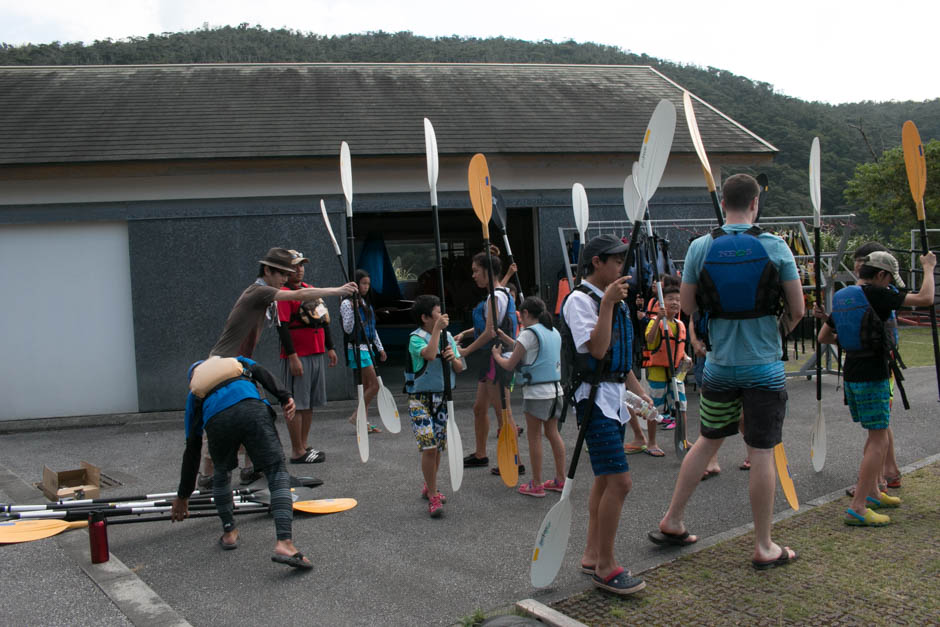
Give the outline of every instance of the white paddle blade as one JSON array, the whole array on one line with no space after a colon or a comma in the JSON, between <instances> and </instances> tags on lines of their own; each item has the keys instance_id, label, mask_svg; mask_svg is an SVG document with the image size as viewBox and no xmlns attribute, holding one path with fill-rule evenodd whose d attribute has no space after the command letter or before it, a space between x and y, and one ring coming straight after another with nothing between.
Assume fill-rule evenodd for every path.
<instances>
[{"instance_id":1,"label":"white paddle blade","mask_svg":"<svg viewBox=\"0 0 940 627\"><path fill-rule=\"evenodd\" d=\"M589 218L589 210L587 197L585 189L581 183L574 183L572 187L572 203L575 222L578 231L583 245L586 231L588 226Z\"/></svg>"},{"instance_id":2,"label":"white paddle blade","mask_svg":"<svg viewBox=\"0 0 940 627\"><path fill-rule=\"evenodd\" d=\"M809 186L810 196L814 210L814 227L819 228L821 225L821 184L820 161L820 143L818 137L814 137L811 148L809 163Z\"/></svg>"},{"instance_id":3,"label":"white paddle blade","mask_svg":"<svg viewBox=\"0 0 940 627\"><path fill-rule=\"evenodd\" d=\"M559 570L567 548L570 532L572 513L572 504L569 497L573 481L569 476L565 483L560 500L552 507L543 520L536 536L530 568L530 580L533 586L541 588L550 585L554 580Z\"/></svg>"},{"instance_id":4,"label":"white paddle blade","mask_svg":"<svg viewBox=\"0 0 940 627\"><path fill-rule=\"evenodd\" d=\"M817 401L817 415L812 434L811 445L811 456L813 467L816 472L821 472L825 464L827 447L825 418L823 413L821 401Z\"/></svg>"},{"instance_id":5,"label":"white paddle blade","mask_svg":"<svg viewBox=\"0 0 940 627\"><path fill-rule=\"evenodd\" d=\"M625 180L623 187L623 193L624 205L627 217L630 222L636 222L642 219L642 215L641 211L642 203L632 175L628 175Z\"/></svg>"},{"instance_id":6,"label":"white paddle blade","mask_svg":"<svg viewBox=\"0 0 940 627\"><path fill-rule=\"evenodd\" d=\"M353 192L351 168L351 160L349 146L344 140L341 144L340 160L341 176L341 183L346 202L346 213L347 217L352 217L352 206Z\"/></svg>"},{"instance_id":7,"label":"white paddle blade","mask_svg":"<svg viewBox=\"0 0 940 627\"><path fill-rule=\"evenodd\" d=\"M427 160L428 177L432 207L438 205L437 194L437 185L439 169L439 164L438 151L435 132L432 124L428 118L424 118L425 141Z\"/></svg>"},{"instance_id":8,"label":"white paddle blade","mask_svg":"<svg viewBox=\"0 0 940 627\"><path fill-rule=\"evenodd\" d=\"M659 102L652 115L645 133L639 157L639 176L637 182L638 189L645 203L649 202L659 185L670 153L675 131L676 121L676 109L671 101L663 99Z\"/></svg>"},{"instance_id":9,"label":"white paddle blade","mask_svg":"<svg viewBox=\"0 0 940 627\"><path fill-rule=\"evenodd\" d=\"M325 206L324 200L321 198L320 203L321 212L324 223L328 231L336 255L341 256L341 252L333 231Z\"/></svg>"},{"instance_id":10,"label":"white paddle blade","mask_svg":"<svg viewBox=\"0 0 940 627\"><path fill-rule=\"evenodd\" d=\"M448 459L450 474L451 487L454 492L458 491L462 483L463 473L463 457L464 455L460 433L454 415L453 401L448 401L447 406L448 415L446 441L446 446L448 453Z\"/></svg>"},{"instance_id":11,"label":"white paddle blade","mask_svg":"<svg viewBox=\"0 0 940 627\"><path fill-rule=\"evenodd\" d=\"M358 398L358 402L356 420L356 429L357 443L361 461L365 464L368 460L369 456L368 428L364 398L363 387L361 384L357 386Z\"/></svg>"},{"instance_id":12,"label":"white paddle blade","mask_svg":"<svg viewBox=\"0 0 940 627\"><path fill-rule=\"evenodd\" d=\"M391 433L396 434L401 431L401 426L399 413L396 403L392 394L388 388L384 386L381 376L377 376L377 380L380 388L377 397L377 404L380 416L387 431Z\"/></svg>"}]
</instances>

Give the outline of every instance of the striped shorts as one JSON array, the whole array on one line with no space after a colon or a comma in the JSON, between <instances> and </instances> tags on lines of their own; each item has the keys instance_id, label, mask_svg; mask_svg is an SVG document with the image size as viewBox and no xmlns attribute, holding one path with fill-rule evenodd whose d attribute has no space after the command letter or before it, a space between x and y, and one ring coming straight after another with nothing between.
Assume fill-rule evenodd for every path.
<instances>
[{"instance_id":1,"label":"striped shorts","mask_svg":"<svg viewBox=\"0 0 940 627\"><path fill-rule=\"evenodd\" d=\"M782 424L786 414L787 400L784 366L781 361L769 364L750 366L718 366L706 360L703 377L700 410L701 436L712 439L718 439L733 435L741 431L747 445L759 449L770 449L782 441Z\"/></svg>"},{"instance_id":2,"label":"striped shorts","mask_svg":"<svg viewBox=\"0 0 940 627\"><path fill-rule=\"evenodd\" d=\"M845 381L844 386L845 400L849 407L853 421L861 424L863 428L871 430L885 429L889 427L891 406L892 386L893 381L889 379L875 381L853 382Z\"/></svg>"},{"instance_id":3,"label":"striped shorts","mask_svg":"<svg viewBox=\"0 0 940 627\"><path fill-rule=\"evenodd\" d=\"M665 413L667 395L672 403L675 402L670 381L655 381L647 378L647 382L650 390L650 394L655 406L661 413ZM684 381L677 381L677 389L679 398L678 403L680 411L687 411L687 402Z\"/></svg>"}]
</instances>

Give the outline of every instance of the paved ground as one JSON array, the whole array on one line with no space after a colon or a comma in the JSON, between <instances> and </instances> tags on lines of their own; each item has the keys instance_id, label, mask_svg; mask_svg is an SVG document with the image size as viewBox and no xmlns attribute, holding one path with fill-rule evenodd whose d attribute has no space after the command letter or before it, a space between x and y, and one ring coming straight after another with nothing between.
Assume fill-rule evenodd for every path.
<instances>
[{"instance_id":1,"label":"paved ground","mask_svg":"<svg viewBox=\"0 0 940 627\"><path fill-rule=\"evenodd\" d=\"M550 604L584 591L589 585L576 567L587 523L584 508L591 475L585 458L572 495L576 508L568 554L553 587L536 591L528 584L528 561L536 529L557 496L538 500L518 495L484 469L467 469L461 490L450 498L442 520L430 520L418 493L421 483L414 441L406 427L400 435L383 434L371 437L372 457L366 465L359 462L352 427L344 421L349 403L336 403L316 415L313 444L327 451L327 463L290 469L297 474L312 474L325 480L316 497L355 497L360 506L348 512L323 517L296 516L295 541L317 564L312 573L297 573L271 563L272 523L265 517L243 521L240 550L222 553L215 544L220 529L217 520L113 527L110 532L111 552L179 615L194 625L216 625L249 619L261 624L452 624L480 609L490 612L529 596ZM183 443L180 414L137 417L122 425L0 435L0 461L19 488L16 494L0 494L24 502L25 485L39 480L43 463L55 469L76 468L81 459L95 463L125 484L107 494L132 494L175 489ZM17 576L3 578L0 611L33 624L122 624L122 613L84 575L76 541L49 540L0 548L0 553ZM785 443L798 494L804 502L843 488L853 482L864 437L863 430L851 424L832 377L823 381L830 448L824 472L813 472L809 455L810 432L815 415L815 384L804 380L790 382L790 415L785 427ZM646 531L655 527L669 499L678 465L666 436L668 457L630 456L635 489L628 498L617 542L618 555L637 573L674 558L645 541ZM745 473L737 470L744 448L738 439L720 451L723 475L700 486L689 507L688 528L704 538L750 522ZM940 452L940 429L933 369L910 369L907 374L913 412L895 412L898 455L902 466ZM472 418L466 388L458 400L458 420L466 446L472 441ZM748 567L748 551L735 549L728 560L739 568ZM562 432L571 447L575 433L570 423ZM519 439L524 461L529 462L525 437ZM84 531L71 531L63 535L88 540ZM788 508L778 489L777 512ZM695 417L696 394L690 394L690 413ZM495 428L490 441L490 455L495 459ZM448 486L446 463L440 479ZM817 580L824 585L827 575L823 570Z\"/></svg>"}]
</instances>

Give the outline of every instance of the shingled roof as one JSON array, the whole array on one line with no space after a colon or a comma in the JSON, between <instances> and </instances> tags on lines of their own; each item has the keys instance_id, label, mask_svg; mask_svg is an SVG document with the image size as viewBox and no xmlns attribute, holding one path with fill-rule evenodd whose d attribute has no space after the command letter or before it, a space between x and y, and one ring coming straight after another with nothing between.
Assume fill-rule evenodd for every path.
<instances>
[{"instance_id":1,"label":"shingled roof","mask_svg":"<svg viewBox=\"0 0 940 627\"><path fill-rule=\"evenodd\" d=\"M681 88L649 66L604 66L505 64L208 64L202 65L0 67L0 164L54 163L233 158L335 156L341 139L349 142L357 155L423 155L423 116L434 122L441 154L498 153L638 153L647 121L660 98L672 99L680 112L673 152L694 151L681 114ZM777 149L718 111L698 100L695 109L705 145L710 153L769 155Z\"/></svg>"}]
</instances>

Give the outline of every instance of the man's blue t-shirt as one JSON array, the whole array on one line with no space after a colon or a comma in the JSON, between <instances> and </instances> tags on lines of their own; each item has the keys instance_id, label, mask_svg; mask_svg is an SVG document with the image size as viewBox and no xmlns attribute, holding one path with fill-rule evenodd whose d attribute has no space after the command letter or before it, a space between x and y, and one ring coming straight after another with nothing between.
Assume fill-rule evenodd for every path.
<instances>
[{"instance_id":1,"label":"man's blue t-shirt","mask_svg":"<svg viewBox=\"0 0 940 627\"><path fill-rule=\"evenodd\" d=\"M739 366L769 364L780 360L782 352L781 340L776 318L769 316L739 320L712 319L709 326L709 338L712 350L707 354L707 359L716 364L726 366ZM770 259L778 267L780 281L798 280L799 276L793 256L789 248L781 238L768 233L761 233L759 239ZM694 240L688 250L685 260L682 282L698 285L699 275L713 240L710 233ZM743 232L750 228L752 224L731 224L721 227L728 233Z\"/></svg>"}]
</instances>

